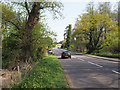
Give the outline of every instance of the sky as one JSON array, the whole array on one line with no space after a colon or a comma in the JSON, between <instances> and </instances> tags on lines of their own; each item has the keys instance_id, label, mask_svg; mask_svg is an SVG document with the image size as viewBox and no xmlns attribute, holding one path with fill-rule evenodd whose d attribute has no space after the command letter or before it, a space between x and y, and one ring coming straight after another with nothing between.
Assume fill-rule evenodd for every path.
<instances>
[{"instance_id":1,"label":"sky","mask_svg":"<svg viewBox=\"0 0 120 90\"><path fill-rule=\"evenodd\" d=\"M78 18L78 15L80 15L85 12L85 8L87 7L85 7L87 3L86 2L82 3L81 1L81 3L73 2L64 2L63 5L64 5L64 9L62 13L63 13L64 19L59 19L53 20L52 17L53 16L47 15L47 20L46 20L48 24L48 26L51 28L49 29L57 33L57 40L58 42L62 40L63 40L64 36L63 38L64 31L67 25L68 26L70 24L71 24L73 29L77 16Z\"/></svg>"},{"instance_id":2,"label":"sky","mask_svg":"<svg viewBox=\"0 0 120 90\"><path fill-rule=\"evenodd\" d=\"M91 1L89 0L83 0L85 1L78 0L80 1L76 0L71 0L67 1L69 0L63 0L65 1L62 0L62 2L64 6L64 10L62 11L64 18L65 19L59 19L53 20L52 15L50 15L48 14L46 18L48 19L46 19L48 26L49 26L51 31L53 31L57 33L57 42L64 40L63 33L64 35L64 31L67 25L68 26L70 24L72 25L72 29L73 29L76 21L76 18L78 18L78 15L81 15L86 12L86 10L87 4ZM103 1L109 1L113 3L117 2L117 0L113 2L113 0L100 0ZM92 0L96 3L98 2L96 0Z\"/></svg>"}]
</instances>

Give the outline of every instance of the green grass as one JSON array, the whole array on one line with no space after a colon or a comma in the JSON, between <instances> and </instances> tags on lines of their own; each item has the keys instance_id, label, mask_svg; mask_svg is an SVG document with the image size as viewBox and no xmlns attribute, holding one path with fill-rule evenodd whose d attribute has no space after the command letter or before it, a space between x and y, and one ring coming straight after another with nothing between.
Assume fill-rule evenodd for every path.
<instances>
[{"instance_id":1,"label":"green grass","mask_svg":"<svg viewBox=\"0 0 120 90\"><path fill-rule=\"evenodd\" d=\"M52 55L50 55L46 57L42 60L37 65L34 71L31 71L30 75L22 81L19 85L16 85L12 88L69 88L69 87L65 78L63 70L60 63L59 62L56 56Z\"/></svg>"},{"instance_id":2,"label":"green grass","mask_svg":"<svg viewBox=\"0 0 120 90\"><path fill-rule=\"evenodd\" d=\"M94 53L90 55L102 56L103 57L116 58L120 58L120 55L118 54L113 54L101 53Z\"/></svg>"}]
</instances>

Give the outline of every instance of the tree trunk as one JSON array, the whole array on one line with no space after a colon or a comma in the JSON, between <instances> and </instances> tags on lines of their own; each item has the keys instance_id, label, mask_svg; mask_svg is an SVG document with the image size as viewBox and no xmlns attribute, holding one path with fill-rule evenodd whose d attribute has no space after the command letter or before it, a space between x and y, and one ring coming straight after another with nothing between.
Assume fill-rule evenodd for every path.
<instances>
[{"instance_id":1,"label":"tree trunk","mask_svg":"<svg viewBox=\"0 0 120 90\"><path fill-rule=\"evenodd\" d=\"M92 31L94 31L90 29L89 42L87 45L88 53L87 51L88 54L92 52L93 52L93 43L92 45L93 38Z\"/></svg>"},{"instance_id":2,"label":"tree trunk","mask_svg":"<svg viewBox=\"0 0 120 90\"><path fill-rule=\"evenodd\" d=\"M31 52L31 47L32 39L31 41L32 36L32 32L34 28L38 23L39 22L39 18L40 12L39 14L40 8L40 6L38 2L35 2L31 11L29 14L28 20L25 26L23 34L24 34L23 37L23 48L24 56L23 57L25 61L28 60L31 55L32 51Z\"/></svg>"}]
</instances>

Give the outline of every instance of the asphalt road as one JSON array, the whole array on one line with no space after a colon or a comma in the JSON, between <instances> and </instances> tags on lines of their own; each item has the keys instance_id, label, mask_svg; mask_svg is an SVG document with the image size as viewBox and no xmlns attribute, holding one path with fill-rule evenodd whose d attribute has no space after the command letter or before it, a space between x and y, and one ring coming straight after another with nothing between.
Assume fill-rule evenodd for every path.
<instances>
[{"instance_id":1,"label":"asphalt road","mask_svg":"<svg viewBox=\"0 0 120 90\"><path fill-rule=\"evenodd\" d=\"M72 53L72 58L70 59L61 59L61 54L63 50L61 49L54 49L54 52L58 58L61 63L65 73L66 73L66 75L68 82L69 83L71 88L119 88L120 80L119 82L120 76L119 78L120 74L118 67L118 62L116 62L100 59L95 58L80 54Z\"/></svg>"}]
</instances>

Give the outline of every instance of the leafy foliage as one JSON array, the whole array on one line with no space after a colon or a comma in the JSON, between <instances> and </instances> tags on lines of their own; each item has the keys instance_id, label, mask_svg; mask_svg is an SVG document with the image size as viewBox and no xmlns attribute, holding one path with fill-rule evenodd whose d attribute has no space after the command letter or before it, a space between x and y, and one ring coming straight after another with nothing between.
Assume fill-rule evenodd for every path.
<instances>
[{"instance_id":1,"label":"leafy foliage","mask_svg":"<svg viewBox=\"0 0 120 90\"><path fill-rule=\"evenodd\" d=\"M88 7L88 13L84 13L83 15L79 16L79 17L76 22L75 26L72 32L73 32L72 35L72 40L73 44L72 44L74 48L72 48L76 51L80 51L82 52L87 51L87 53L100 52L106 52L117 53L119 52L118 47L118 30L117 21L111 16L111 12L113 13L109 7L109 3L108 5L108 3L102 4L99 5L103 7L99 7L98 11L96 10L94 10L93 3L90 3ZM107 4L108 6L105 6Z\"/></svg>"},{"instance_id":2,"label":"leafy foliage","mask_svg":"<svg viewBox=\"0 0 120 90\"><path fill-rule=\"evenodd\" d=\"M33 31L32 38L33 36L32 41L32 48L31 46L32 56L33 58L37 58L38 59L44 57L45 53L44 51L46 50L46 47L50 47L49 48L53 47L53 39L55 39L50 37L55 37L56 35L54 32L48 31L44 24L41 23L37 25Z\"/></svg>"},{"instance_id":3,"label":"leafy foliage","mask_svg":"<svg viewBox=\"0 0 120 90\"><path fill-rule=\"evenodd\" d=\"M103 42L104 42L102 47L103 47L101 50L101 52L106 51L104 52L109 52L114 53L112 54L119 53L120 52L119 47L118 43L119 44L120 43L119 38L118 30L118 26L113 26L115 27L110 27L115 31L109 31L111 32L107 33L107 37L106 38Z\"/></svg>"},{"instance_id":4,"label":"leafy foliage","mask_svg":"<svg viewBox=\"0 0 120 90\"><path fill-rule=\"evenodd\" d=\"M9 62L14 62L15 67L17 64L21 64L18 62L31 62L31 60L38 59L40 59L44 57L46 49L52 47L53 45L53 41L55 38L56 34L53 32L48 30L47 26L44 22L43 24L43 13L47 10L51 12L56 16L56 14L61 15L59 16L63 15L61 13L62 3L54 1L55 2L51 2L46 1L42 2L26 2L4 3L4 2L0 4L2 7L2 18L3 38L2 42L3 50L3 67L8 69L9 65L10 67Z\"/></svg>"}]
</instances>

